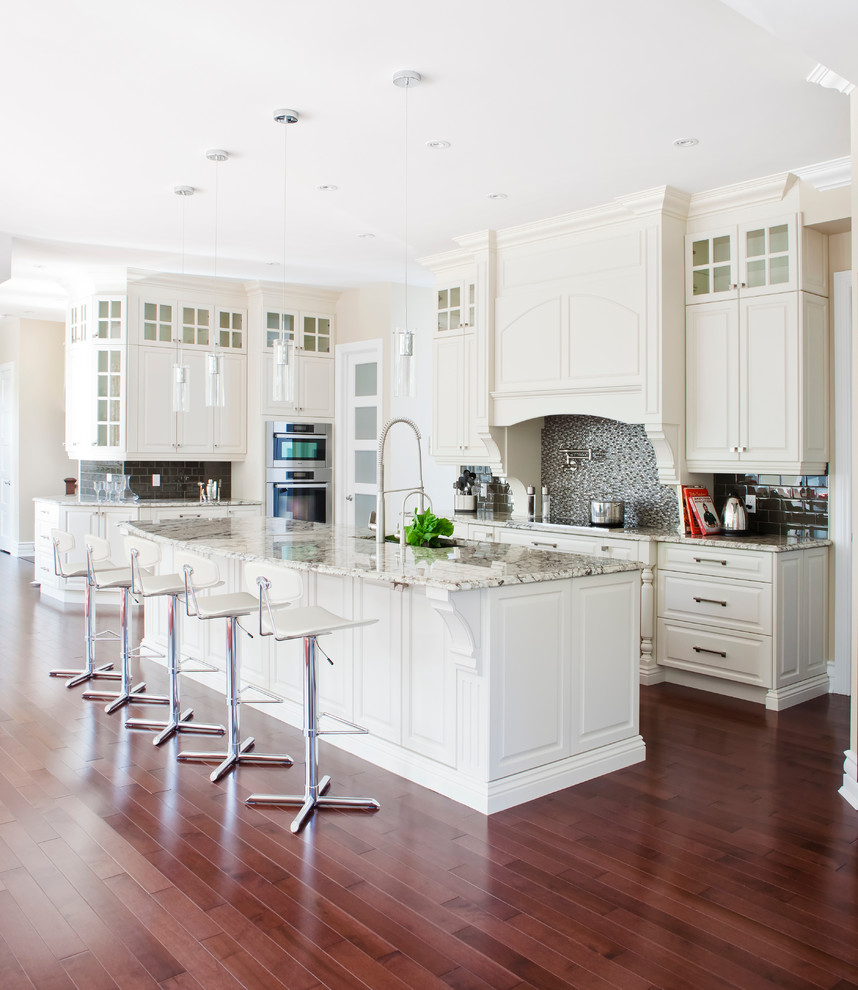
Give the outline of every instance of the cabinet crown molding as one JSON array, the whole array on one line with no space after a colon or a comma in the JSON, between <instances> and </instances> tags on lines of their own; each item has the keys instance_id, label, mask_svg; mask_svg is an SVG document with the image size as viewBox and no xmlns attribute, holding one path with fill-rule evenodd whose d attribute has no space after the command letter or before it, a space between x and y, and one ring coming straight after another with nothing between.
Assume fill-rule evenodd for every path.
<instances>
[{"instance_id":1,"label":"cabinet crown molding","mask_svg":"<svg viewBox=\"0 0 858 990\"><path fill-rule=\"evenodd\" d=\"M819 191L826 191L847 186L851 183L852 160L850 155L794 170L794 174L811 185Z\"/></svg>"},{"instance_id":2,"label":"cabinet crown molding","mask_svg":"<svg viewBox=\"0 0 858 990\"><path fill-rule=\"evenodd\" d=\"M741 209L775 203L783 201L797 181L797 176L789 171L697 193L691 196L688 212L688 219L705 217L734 209Z\"/></svg>"}]
</instances>

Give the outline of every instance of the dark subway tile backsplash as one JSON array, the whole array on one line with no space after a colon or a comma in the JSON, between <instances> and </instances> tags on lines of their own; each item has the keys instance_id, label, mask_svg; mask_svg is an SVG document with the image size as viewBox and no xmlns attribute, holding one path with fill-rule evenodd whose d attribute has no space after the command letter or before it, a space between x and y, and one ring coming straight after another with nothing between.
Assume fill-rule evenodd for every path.
<instances>
[{"instance_id":1,"label":"dark subway tile backsplash","mask_svg":"<svg viewBox=\"0 0 858 990\"><path fill-rule=\"evenodd\" d=\"M756 496L756 512L748 514L751 532L808 538L828 538L828 476L816 476L730 474L714 476L713 495L717 509L721 511L727 498L734 495L746 500L748 495Z\"/></svg>"},{"instance_id":2,"label":"dark subway tile backsplash","mask_svg":"<svg viewBox=\"0 0 858 990\"><path fill-rule=\"evenodd\" d=\"M215 480L220 482L220 498L226 500L231 498L231 463L222 461L212 462L198 461L176 462L127 462L81 461L78 492L85 496L95 494L94 482L105 480L107 475L130 475L130 488L141 500L170 499L199 500L199 483ZM160 486L152 485L153 475L160 475Z\"/></svg>"}]
</instances>

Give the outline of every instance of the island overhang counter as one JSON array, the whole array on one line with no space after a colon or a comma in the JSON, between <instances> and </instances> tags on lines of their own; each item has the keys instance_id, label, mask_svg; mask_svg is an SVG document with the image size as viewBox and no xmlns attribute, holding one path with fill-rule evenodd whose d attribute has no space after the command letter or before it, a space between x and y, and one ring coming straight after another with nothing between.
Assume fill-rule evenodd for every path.
<instances>
[{"instance_id":1,"label":"island overhang counter","mask_svg":"<svg viewBox=\"0 0 858 990\"><path fill-rule=\"evenodd\" d=\"M320 638L320 647L334 662L320 673L320 709L369 728L369 735L329 735L326 741L488 815L645 759L645 747L638 728L638 685L640 565L631 562L536 550L515 545L466 543L436 550L385 544L380 555L372 532L268 518L129 523L128 531L161 543L163 572L181 569L183 554L189 551L216 558L224 584L217 593L244 588L244 562L261 560L302 571L305 605L318 604L342 616L377 619L377 623ZM239 637L241 679L285 699L265 710L299 728L302 724L302 645L254 635ZM224 667L224 630L183 615L180 628L182 653ZM144 645L159 651L167 631L162 600L146 602ZM210 686L221 686L211 675L195 675ZM255 616L243 622L255 634Z\"/></svg>"}]
</instances>

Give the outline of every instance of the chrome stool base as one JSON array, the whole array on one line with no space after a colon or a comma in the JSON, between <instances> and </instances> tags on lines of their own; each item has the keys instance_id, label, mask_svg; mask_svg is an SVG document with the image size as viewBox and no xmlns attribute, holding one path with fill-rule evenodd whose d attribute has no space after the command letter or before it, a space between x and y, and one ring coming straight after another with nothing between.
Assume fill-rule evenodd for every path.
<instances>
[{"instance_id":1,"label":"chrome stool base","mask_svg":"<svg viewBox=\"0 0 858 990\"><path fill-rule=\"evenodd\" d=\"M300 810L290 825L290 830L293 834L299 832L309 817L315 810L324 808L345 809L357 809L377 812L381 808L378 800L365 798L326 796L326 792L330 786L331 778L325 774L319 782L315 792L307 785L303 795L250 795L244 802L250 806L300 806Z\"/></svg>"},{"instance_id":2,"label":"chrome stool base","mask_svg":"<svg viewBox=\"0 0 858 990\"><path fill-rule=\"evenodd\" d=\"M254 737L249 737L238 745L234 750L216 753L202 752L179 752L177 759L184 762L208 762L221 761L210 775L210 780L215 783L240 764L259 765L272 765L288 767L294 765L291 757L284 755L250 753L255 744Z\"/></svg>"},{"instance_id":3,"label":"chrome stool base","mask_svg":"<svg viewBox=\"0 0 858 990\"><path fill-rule=\"evenodd\" d=\"M52 669L48 676L68 678L65 686L70 689L93 679L121 680L121 672L111 670L114 664L108 663L96 668L68 669Z\"/></svg>"},{"instance_id":4,"label":"chrome stool base","mask_svg":"<svg viewBox=\"0 0 858 990\"><path fill-rule=\"evenodd\" d=\"M159 746L174 734L180 733L190 733L220 735L226 733L223 725L190 722L194 714L192 707L166 721L149 720L132 718L127 720L125 724L130 729L161 730L153 741L154 746Z\"/></svg>"}]
</instances>

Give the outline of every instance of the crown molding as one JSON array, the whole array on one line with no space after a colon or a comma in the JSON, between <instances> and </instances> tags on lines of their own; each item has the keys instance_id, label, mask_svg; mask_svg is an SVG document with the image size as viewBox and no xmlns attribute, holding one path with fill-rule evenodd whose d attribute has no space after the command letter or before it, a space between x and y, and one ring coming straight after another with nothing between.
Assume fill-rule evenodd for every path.
<instances>
[{"instance_id":1,"label":"crown molding","mask_svg":"<svg viewBox=\"0 0 858 990\"><path fill-rule=\"evenodd\" d=\"M850 156L845 156L840 158L792 170L794 174L811 185L819 191L826 191L851 185L852 161Z\"/></svg>"},{"instance_id":2,"label":"crown molding","mask_svg":"<svg viewBox=\"0 0 858 990\"><path fill-rule=\"evenodd\" d=\"M688 219L703 217L733 209L740 209L779 202L783 200L797 180L796 174L789 172L783 172L757 179L725 186L691 195L688 213Z\"/></svg>"}]
</instances>

